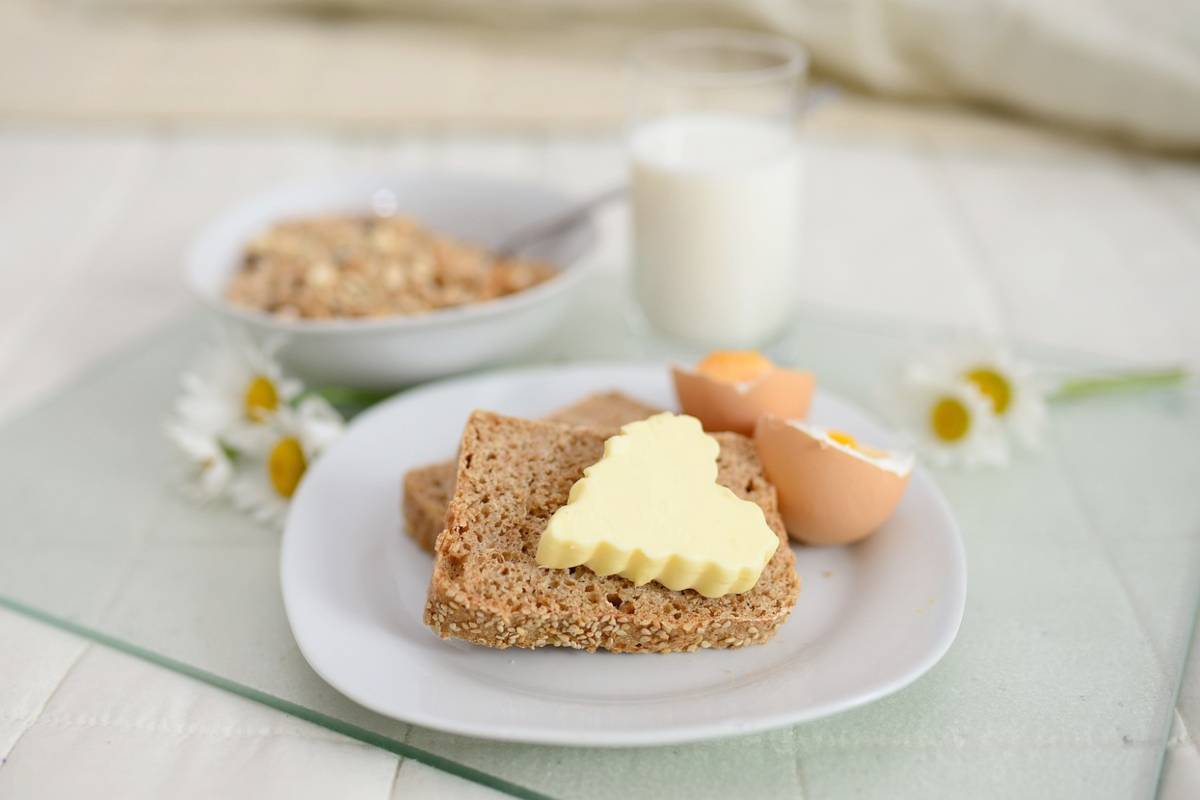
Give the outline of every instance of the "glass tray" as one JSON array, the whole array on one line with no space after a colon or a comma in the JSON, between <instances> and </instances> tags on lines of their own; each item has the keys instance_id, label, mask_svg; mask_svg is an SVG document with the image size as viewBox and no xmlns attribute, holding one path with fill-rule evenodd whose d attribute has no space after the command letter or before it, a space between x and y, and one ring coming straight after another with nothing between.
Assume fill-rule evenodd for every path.
<instances>
[{"instance_id":1,"label":"glass tray","mask_svg":"<svg viewBox=\"0 0 1200 800\"><path fill-rule=\"evenodd\" d=\"M969 593L963 629L946 659L913 686L880 702L822 721L738 739L660 748L594 749L500 744L445 734L386 719L353 704L320 680L302 660L285 621L278 588L278 537L223 506L199 507L172 487L172 456L160 433L182 369L208 334L208 325L192 318L173 324L96 368L58 396L0 430L0 604L381 748L519 797L643 797L890 796L939 791L940 795L1143 797L1156 787L1200 590L1200 415L1195 398L1176 393L1114 395L1055 407L1048 446L1005 471L936 473L961 523L968 551ZM913 344L888 327L828 320L812 312L771 350L774 356L813 368L826 386L869 407L878 407L878 386ZM546 345L537 360L658 355L630 337L600 343L582 327ZM1040 359L1082 365L1084 361L1038 351Z\"/></svg>"}]
</instances>

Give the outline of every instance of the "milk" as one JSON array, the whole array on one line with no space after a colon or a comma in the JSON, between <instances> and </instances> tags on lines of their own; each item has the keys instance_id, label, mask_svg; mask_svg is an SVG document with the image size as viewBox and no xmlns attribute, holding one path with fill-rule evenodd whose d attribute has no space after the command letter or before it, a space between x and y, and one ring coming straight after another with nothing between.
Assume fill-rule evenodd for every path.
<instances>
[{"instance_id":1,"label":"milk","mask_svg":"<svg viewBox=\"0 0 1200 800\"><path fill-rule=\"evenodd\" d=\"M661 331L691 343L709 347L754 346L782 327L794 301L794 280L798 265L798 227L800 220L800 161L791 128L750 117L715 114L688 114L658 119L635 128L631 139L634 264L634 287L645 315Z\"/></svg>"}]
</instances>

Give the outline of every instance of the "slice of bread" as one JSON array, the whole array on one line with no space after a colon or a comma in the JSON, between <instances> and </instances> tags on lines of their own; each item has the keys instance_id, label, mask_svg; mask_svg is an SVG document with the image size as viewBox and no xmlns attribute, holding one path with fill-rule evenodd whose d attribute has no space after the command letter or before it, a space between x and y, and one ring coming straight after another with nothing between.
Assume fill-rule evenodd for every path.
<instances>
[{"instance_id":1,"label":"slice of bread","mask_svg":"<svg viewBox=\"0 0 1200 800\"><path fill-rule=\"evenodd\" d=\"M653 582L638 587L618 576L601 577L584 567L562 570L539 567L534 560L539 538L553 512L567 501L569 490L586 467L600 459L607 434L596 430L475 412L467 423L460 447L455 491L448 510L445 532L437 539L435 565L423 619L442 638L454 637L497 648L563 646L592 651L601 648L618 652L668 652L739 646L767 641L790 613L800 589L793 558L777 509L774 487L764 478L752 440L737 434L714 434L721 446L718 480L741 497L759 504L781 544L751 591L708 599L691 590L677 592Z\"/></svg>"},{"instance_id":2,"label":"slice of bread","mask_svg":"<svg viewBox=\"0 0 1200 800\"><path fill-rule=\"evenodd\" d=\"M437 536L443 530L447 508L454 489L456 466L456 461L447 461L408 470L403 479L403 511L408 535L424 550L432 553Z\"/></svg>"},{"instance_id":3,"label":"slice of bread","mask_svg":"<svg viewBox=\"0 0 1200 800\"><path fill-rule=\"evenodd\" d=\"M644 419L664 410L646 404L618 391L610 391L591 394L573 404L560 409L548 415L545 419L572 425L591 427L614 433L627 423Z\"/></svg>"},{"instance_id":4,"label":"slice of bread","mask_svg":"<svg viewBox=\"0 0 1200 800\"><path fill-rule=\"evenodd\" d=\"M408 533L422 549L432 553L437 536L443 529L447 509L454 487L456 461L448 461L412 469L405 474L403 484L403 512ZM614 433L624 424L651 416L661 411L620 392L611 391L592 394L549 415L548 419L574 425L588 426Z\"/></svg>"}]
</instances>

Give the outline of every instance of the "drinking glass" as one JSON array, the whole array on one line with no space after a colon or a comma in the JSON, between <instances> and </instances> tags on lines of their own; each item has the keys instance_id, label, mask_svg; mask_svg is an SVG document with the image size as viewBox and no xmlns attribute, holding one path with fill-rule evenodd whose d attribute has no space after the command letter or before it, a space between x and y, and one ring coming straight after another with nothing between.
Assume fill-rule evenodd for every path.
<instances>
[{"instance_id":1,"label":"drinking glass","mask_svg":"<svg viewBox=\"0 0 1200 800\"><path fill-rule=\"evenodd\" d=\"M795 134L808 58L802 48L791 40L772 35L726 30L677 31L651 38L635 49L631 59L629 123L634 291L644 318L655 328L680 342L703 347L749 347L761 344L782 328L794 301L801 206L801 161Z\"/></svg>"}]
</instances>

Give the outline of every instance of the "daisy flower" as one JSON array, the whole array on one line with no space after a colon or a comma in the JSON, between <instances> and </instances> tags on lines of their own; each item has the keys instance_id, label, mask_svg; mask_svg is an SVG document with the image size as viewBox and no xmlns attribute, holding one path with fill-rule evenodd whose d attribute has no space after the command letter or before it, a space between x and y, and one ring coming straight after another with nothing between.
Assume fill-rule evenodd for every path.
<instances>
[{"instance_id":1,"label":"daisy flower","mask_svg":"<svg viewBox=\"0 0 1200 800\"><path fill-rule=\"evenodd\" d=\"M1045 389L1036 378L1031 366L1014 358L1008 350L995 345L976 345L946 350L934 357L934 367L973 384L990 402L992 410L1007 432L1020 444L1031 449L1040 446L1047 421Z\"/></svg>"},{"instance_id":2,"label":"daisy flower","mask_svg":"<svg viewBox=\"0 0 1200 800\"><path fill-rule=\"evenodd\" d=\"M233 477L233 463L227 451L212 433L187 427L178 423L167 423L166 434L186 460L187 466L185 473L187 486L201 500L211 500L223 495L229 486Z\"/></svg>"},{"instance_id":3,"label":"daisy flower","mask_svg":"<svg viewBox=\"0 0 1200 800\"><path fill-rule=\"evenodd\" d=\"M285 377L275 355L283 343L283 339L274 339L259 345L244 335L226 331L222 342L204 353L194 369L184 374L182 381L184 392L175 409L180 424L192 430L208 432L239 451L260 448L270 439L268 424L276 413L297 398L302 390L300 381Z\"/></svg>"},{"instance_id":4,"label":"daisy flower","mask_svg":"<svg viewBox=\"0 0 1200 800\"><path fill-rule=\"evenodd\" d=\"M994 401L972 382L953 374L932 369L923 364L910 367L903 378L905 427L916 434L918 449L936 466L962 465L966 467L1006 465L1008 461L1009 451L1003 427L994 411Z\"/></svg>"},{"instance_id":5,"label":"daisy flower","mask_svg":"<svg viewBox=\"0 0 1200 800\"><path fill-rule=\"evenodd\" d=\"M282 523L289 503L311 462L343 432L344 422L335 409L324 399L314 396L303 398L295 408L286 405L278 408L265 428L267 435L256 439L256 449L248 452L255 457L235 479L231 489L231 497L235 506L261 522L277 526Z\"/></svg>"}]
</instances>

